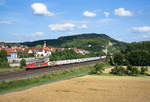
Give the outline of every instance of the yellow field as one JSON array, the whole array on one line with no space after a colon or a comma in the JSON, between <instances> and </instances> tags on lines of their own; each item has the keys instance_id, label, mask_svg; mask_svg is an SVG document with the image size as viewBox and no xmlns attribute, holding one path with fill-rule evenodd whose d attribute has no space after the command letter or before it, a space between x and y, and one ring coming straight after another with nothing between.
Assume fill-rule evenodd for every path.
<instances>
[{"instance_id":1,"label":"yellow field","mask_svg":"<svg viewBox=\"0 0 150 102\"><path fill-rule=\"evenodd\" d=\"M0 96L0 102L150 102L150 77L137 77L121 76L123 77L115 76L91 76L87 75L89 76L80 77L54 83L44 85L37 87L36 87L22 91L15 92L3 95Z\"/></svg>"}]
</instances>

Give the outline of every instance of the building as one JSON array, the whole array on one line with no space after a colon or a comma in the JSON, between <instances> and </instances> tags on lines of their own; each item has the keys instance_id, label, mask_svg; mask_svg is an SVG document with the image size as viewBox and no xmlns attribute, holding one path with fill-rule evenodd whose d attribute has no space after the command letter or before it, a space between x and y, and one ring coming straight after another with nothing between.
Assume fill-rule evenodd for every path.
<instances>
[{"instance_id":1,"label":"building","mask_svg":"<svg viewBox=\"0 0 150 102\"><path fill-rule=\"evenodd\" d=\"M4 48L2 49L7 51L7 58L9 59L13 58L17 58L18 56L16 49L8 48Z\"/></svg>"},{"instance_id":2,"label":"building","mask_svg":"<svg viewBox=\"0 0 150 102\"><path fill-rule=\"evenodd\" d=\"M83 55L88 54L91 52L81 49L74 48L73 50L77 53L79 53Z\"/></svg>"},{"instance_id":3,"label":"building","mask_svg":"<svg viewBox=\"0 0 150 102\"><path fill-rule=\"evenodd\" d=\"M51 55L51 53L50 49L46 46L46 42L44 42L43 48L41 48L34 50L35 54L36 57L47 56Z\"/></svg>"}]
</instances>

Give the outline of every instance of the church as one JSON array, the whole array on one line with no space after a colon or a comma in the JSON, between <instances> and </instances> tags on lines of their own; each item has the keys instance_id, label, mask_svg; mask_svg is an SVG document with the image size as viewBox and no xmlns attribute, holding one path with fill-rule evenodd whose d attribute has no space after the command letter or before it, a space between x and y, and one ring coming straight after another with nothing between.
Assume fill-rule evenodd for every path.
<instances>
[{"instance_id":1,"label":"church","mask_svg":"<svg viewBox=\"0 0 150 102\"><path fill-rule=\"evenodd\" d=\"M37 52L36 50L36 55L35 53L36 57L38 57L44 56L45 57L51 55L51 51L50 50L46 45L46 41L44 41L44 44L42 48L40 48Z\"/></svg>"}]
</instances>

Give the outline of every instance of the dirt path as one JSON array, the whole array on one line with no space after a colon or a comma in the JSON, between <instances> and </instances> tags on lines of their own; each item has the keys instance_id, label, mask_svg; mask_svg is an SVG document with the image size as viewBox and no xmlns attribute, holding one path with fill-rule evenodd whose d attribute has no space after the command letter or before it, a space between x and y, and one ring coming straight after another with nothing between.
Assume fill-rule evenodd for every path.
<instances>
[{"instance_id":1,"label":"dirt path","mask_svg":"<svg viewBox=\"0 0 150 102\"><path fill-rule=\"evenodd\" d=\"M115 76L88 76L90 75L82 77L75 78L68 80L63 81L50 84L47 84L42 86L36 87L22 91L15 92L3 95L0 96L0 102L149 102L150 100L150 86L149 88L150 82L150 77L137 77L121 76L123 77Z\"/></svg>"}]
</instances>

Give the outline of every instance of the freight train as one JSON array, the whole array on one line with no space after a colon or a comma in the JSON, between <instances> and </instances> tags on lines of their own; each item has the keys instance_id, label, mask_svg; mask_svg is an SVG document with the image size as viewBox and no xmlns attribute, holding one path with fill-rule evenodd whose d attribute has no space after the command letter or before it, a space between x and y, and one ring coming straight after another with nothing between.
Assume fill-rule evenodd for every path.
<instances>
[{"instance_id":1,"label":"freight train","mask_svg":"<svg viewBox=\"0 0 150 102\"><path fill-rule=\"evenodd\" d=\"M106 58L106 56L103 56L99 57L95 57L85 58L77 59L63 60L56 61L44 62L38 62L27 64L26 69L26 70L35 69L43 68L55 66L58 66L67 64L80 63L91 61L100 60L105 60Z\"/></svg>"}]
</instances>

